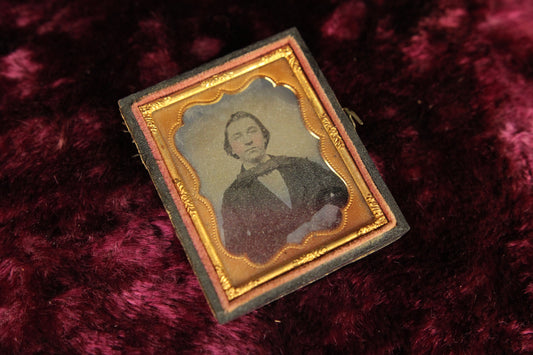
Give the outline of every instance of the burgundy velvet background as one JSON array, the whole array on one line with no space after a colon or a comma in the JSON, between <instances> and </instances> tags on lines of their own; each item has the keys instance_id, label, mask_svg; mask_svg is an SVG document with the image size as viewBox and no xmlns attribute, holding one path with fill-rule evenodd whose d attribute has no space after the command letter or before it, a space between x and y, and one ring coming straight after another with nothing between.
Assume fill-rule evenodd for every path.
<instances>
[{"instance_id":1,"label":"burgundy velvet background","mask_svg":"<svg viewBox=\"0 0 533 355\"><path fill-rule=\"evenodd\" d=\"M533 3L527 0L475 1L384 1L298 1L284 0L223 2L210 0L182 1L38 1L0 0L0 315L0 353L198 353L322 353L533 353L533 198ZM216 324L167 216L118 112L118 99L293 26L297 26L343 106L353 108L366 123L358 132L413 229L396 243L313 284L226 325Z\"/></svg>"}]
</instances>

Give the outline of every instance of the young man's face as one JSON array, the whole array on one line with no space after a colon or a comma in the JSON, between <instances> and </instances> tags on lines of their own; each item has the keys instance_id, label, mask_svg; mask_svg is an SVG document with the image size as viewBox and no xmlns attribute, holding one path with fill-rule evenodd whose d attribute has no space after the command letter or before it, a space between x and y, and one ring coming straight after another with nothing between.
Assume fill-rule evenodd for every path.
<instances>
[{"instance_id":1,"label":"young man's face","mask_svg":"<svg viewBox=\"0 0 533 355\"><path fill-rule=\"evenodd\" d=\"M248 117L244 117L231 123L227 129L228 139L233 153L239 156L240 160L253 166L258 164L262 161L266 154L265 145L266 141L260 128L255 122L254 120Z\"/></svg>"}]
</instances>

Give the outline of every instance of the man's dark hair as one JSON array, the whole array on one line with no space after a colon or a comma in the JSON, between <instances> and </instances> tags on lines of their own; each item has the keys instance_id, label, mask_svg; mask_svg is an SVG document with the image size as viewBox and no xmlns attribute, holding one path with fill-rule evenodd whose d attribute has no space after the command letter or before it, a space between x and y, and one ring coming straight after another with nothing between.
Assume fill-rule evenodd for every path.
<instances>
[{"instance_id":1,"label":"man's dark hair","mask_svg":"<svg viewBox=\"0 0 533 355\"><path fill-rule=\"evenodd\" d=\"M239 111L232 114L230 118L227 122L225 128L224 134L225 134L224 146L224 150L225 150L227 154L239 160L239 156L233 153L228 137L228 128L230 124L234 122L243 118L247 117L251 119L257 124L261 131L265 140L265 150L268 145L270 137L270 133L262 123L259 119L252 114L247 112Z\"/></svg>"}]
</instances>

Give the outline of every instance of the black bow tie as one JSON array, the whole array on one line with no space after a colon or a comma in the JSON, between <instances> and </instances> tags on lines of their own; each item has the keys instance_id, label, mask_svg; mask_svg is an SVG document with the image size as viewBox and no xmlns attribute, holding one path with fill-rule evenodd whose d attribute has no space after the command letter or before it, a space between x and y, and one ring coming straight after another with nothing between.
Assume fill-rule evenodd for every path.
<instances>
[{"instance_id":1,"label":"black bow tie","mask_svg":"<svg viewBox=\"0 0 533 355\"><path fill-rule=\"evenodd\" d=\"M247 183L251 182L255 178L267 174L272 171L276 169L280 166L276 160L271 158L265 162L261 163L254 167L247 170L242 171L237 177L238 183Z\"/></svg>"}]
</instances>

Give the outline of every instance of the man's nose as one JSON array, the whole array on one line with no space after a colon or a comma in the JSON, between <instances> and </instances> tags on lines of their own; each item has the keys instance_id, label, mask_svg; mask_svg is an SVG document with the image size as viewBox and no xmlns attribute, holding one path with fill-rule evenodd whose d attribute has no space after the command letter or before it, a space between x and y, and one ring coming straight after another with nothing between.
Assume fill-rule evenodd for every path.
<instances>
[{"instance_id":1,"label":"man's nose","mask_svg":"<svg viewBox=\"0 0 533 355\"><path fill-rule=\"evenodd\" d=\"M251 136L249 135L244 135L244 144L249 145L253 143L253 140Z\"/></svg>"}]
</instances>

